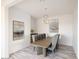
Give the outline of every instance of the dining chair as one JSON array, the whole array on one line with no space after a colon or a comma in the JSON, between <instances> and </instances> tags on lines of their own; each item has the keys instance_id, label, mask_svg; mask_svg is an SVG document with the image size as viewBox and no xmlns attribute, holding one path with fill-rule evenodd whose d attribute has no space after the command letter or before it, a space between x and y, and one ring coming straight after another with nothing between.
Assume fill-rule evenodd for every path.
<instances>
[{"instance_id":1,"label":"dining chair","mask_svg":"<svg viewBox=\"0 0 79 59\"><path fill-rule=\"evenodd\" d=\"M59 44L60 34L58 34L57 42L56 47L57 50L59 48Z\"/></svg>"},{"instance_id":2,"label":"dining chair","mask_svg":"<svg viewBox=\"0 0 79 59\"><path fill-rule=\"evenodd\" d=\"M35 36L37 35L32 35L32 41L35 42Z\"/></svg>"},{"instance_id":3,"label":"dining chair","mask_svg":"<svg viewBox=\"0 0 79 59\"><path fill-rule=\"evenodd\" d=\"M32 43L36 41L37 41L37 35L32 35ZM34 46L33 48L34 52L36 49Z\"/></svg>"},{"instance_id":4,"label":"dining chair","mask_svg":"<svg viewBox=\"0 0 79 59\"><path fill-rule=\"evenodd\" d=\"M55 52L58 47L58 43L60 34L56 34L55 36L50 38L52 42L52 44L48 47L48 51L47 52L51 51L54 52Z\"/></svg>"}]
</instances>

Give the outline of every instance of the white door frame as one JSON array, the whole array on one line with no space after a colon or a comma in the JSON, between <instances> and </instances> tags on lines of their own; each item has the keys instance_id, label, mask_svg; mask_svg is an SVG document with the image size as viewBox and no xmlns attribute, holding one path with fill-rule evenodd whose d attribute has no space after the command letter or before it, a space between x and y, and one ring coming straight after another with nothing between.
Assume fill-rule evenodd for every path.
<instances>
[{"instance_id":1,"label":"white door frame","mask_svg":"<svg viewBox=\"0 0 79 59\"><path fill-rule=\"evenodd\" d=\"M1 42L1 46L2 44L1 48L1 59L3 58L4 59L10 58L9 57L9 38L10 40L9 35L9 23L8 10L10 7L18 3L24 1L22 0L1 0L1 14L0 27L0 31L1 29L0 34L0 39L2 39Z\"/></svg>"}]
</instances>

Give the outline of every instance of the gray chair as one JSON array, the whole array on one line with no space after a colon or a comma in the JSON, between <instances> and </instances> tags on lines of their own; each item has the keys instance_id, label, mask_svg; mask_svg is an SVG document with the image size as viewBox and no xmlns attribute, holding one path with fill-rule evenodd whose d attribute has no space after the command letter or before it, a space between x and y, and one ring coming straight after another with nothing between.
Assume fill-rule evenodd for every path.
<instances>
[{"instance_id":1,"label":"gray chair","mask_svg":"<svg viewBox=\"0 0 79 59\"><path fill-rule=\"evenodd\" d=\"M53 52L54 51L55 52L58 47L59 36L61 35L57 34L53 37L51 37L52 45L48 47L48 51L49 50Z\"/></svg>"},{"instance_id":2,"label":"gray chair","mask_svg":"<svg viewBox=\"0 0 79 59\"><path fill-rule=\"evenodd\" d=\"M58 44L60 38L60 34L58 34L57 42L56 47L57 50L59 46L59 42Z\"/></svg>"},{"instance_id":3,"label":"gray chair","mask_svg":"<svg viewBox=\"0 0 79 59\"><path fill-rule=\"evenodd\" d=\"M34 38L38 35L32 35L32 41L34 42L38 39Z\"/></svg>"}]
</instances>

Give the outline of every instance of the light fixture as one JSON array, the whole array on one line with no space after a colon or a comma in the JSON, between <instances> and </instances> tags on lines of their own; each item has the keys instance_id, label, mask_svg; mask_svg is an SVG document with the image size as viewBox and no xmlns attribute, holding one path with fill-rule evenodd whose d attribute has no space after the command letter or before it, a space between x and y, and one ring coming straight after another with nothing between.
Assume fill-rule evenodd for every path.
<instances>
[{"instance_id":1,"label":"light fixture","mask_svg":"<svg viewBox=\"0 0 79 59\"><path fill-rule=\"evenodd\" d=\"M48 24L49 22L49 18L48 20L49 17L47 13L48 12L48 8L46 7L44 7L44 9L45 13L41 19L42 19L45 24ZM41 0L39 1L45 3L45 0Z\"/></svg>"},{"instance_id":2,"label":"light fixture","mask_svg":"<svg viewBox=\"0 0 79 59\"><path fill-rule=\"evenodd\" d=\"M49 22L48 17L49 17L47 13L47 8L44 8L45 13L46 12L43 16L42 19L45 24L48 24Z\"/></svg>"}]
</instances>

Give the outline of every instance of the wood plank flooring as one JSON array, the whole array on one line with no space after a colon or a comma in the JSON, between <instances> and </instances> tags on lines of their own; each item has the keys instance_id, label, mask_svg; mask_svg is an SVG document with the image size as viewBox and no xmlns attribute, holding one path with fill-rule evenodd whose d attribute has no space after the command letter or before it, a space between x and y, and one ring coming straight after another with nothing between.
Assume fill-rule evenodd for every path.
<instances>
[{"instance_id":1,"label":"wood plank flooring","mask_svg":"<svg viewBox=\"0 0 79 59\"><path fill-rule=\"evenodd\" d=\"M30 46L26 48L16 52L16 53L11 54L9 59L77 59L73 49L71 48L73 47L65 46L60 46L58 50L54 53L49 54L47 57L45 57L42 55L37 55L36 51L34 51L32 46Z\"/></svg>"}]
</instances>

